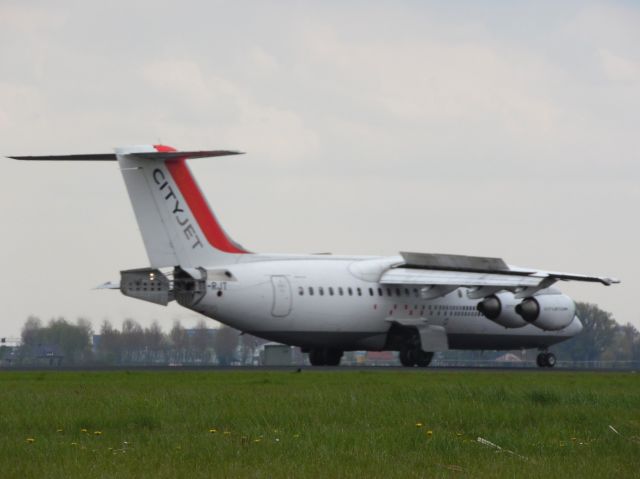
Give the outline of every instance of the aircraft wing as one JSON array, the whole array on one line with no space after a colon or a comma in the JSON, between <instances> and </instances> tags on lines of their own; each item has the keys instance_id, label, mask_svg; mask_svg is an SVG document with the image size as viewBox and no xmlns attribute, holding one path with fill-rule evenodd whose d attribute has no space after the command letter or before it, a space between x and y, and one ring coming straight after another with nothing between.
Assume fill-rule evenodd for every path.
<instances>
[{"instance_id":1,"label":"aircraft wing","mask_svg":"<svg viewBox=\"0 0 640 479\"><path fill-rule=\"evenodd\" d=\"M404 263L385 271L380 278L381 284L410 284L432 286L486 287L510 289L523 288L545 288L558 281L575 281L598 282L607 286L620 282L615 278L538 270L512 267L508 266L502 259L466 256L417 253L406 253L401 253Z\"/></svg>"}]
</instances>

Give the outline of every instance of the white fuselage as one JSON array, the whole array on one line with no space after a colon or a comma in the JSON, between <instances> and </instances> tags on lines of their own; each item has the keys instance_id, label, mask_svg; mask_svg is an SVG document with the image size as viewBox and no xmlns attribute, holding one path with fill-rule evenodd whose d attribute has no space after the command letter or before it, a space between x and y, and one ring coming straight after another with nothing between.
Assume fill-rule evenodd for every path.
<instances>
[{"instance_id":1,"label":"white fuselage","mask_svg":"<svg viewBox=\"0 0 640 479\"><path fill-rule=\"evenodd\" d=\"M442 326L446 329L450 349L487 349L544 348L573 336L581 331L582 325L576 317L567 328L555 331L544 331L532 325L514 329L508 329L482 316L477 309L478 299L468 299L468 288L461 288L435 299L424 299L416 286L382 285L376 281L376 271L402 261L399 257L377 258L367 257L246 255L241 262L207 271L206 296L191 309L245 332L269 339L306 348L331 347L346 350L376 350L391 349L388 344L388 332L395 321Z\"/></svg>"}]
</instances>

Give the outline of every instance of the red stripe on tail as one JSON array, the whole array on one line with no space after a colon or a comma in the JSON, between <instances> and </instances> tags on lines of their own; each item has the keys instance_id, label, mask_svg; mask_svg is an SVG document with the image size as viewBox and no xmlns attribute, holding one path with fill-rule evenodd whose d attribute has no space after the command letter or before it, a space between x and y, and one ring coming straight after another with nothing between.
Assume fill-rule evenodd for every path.
<instances>
[{"instance_id":1,"label":"red stripe on tail","mask_svg":"<svg viewBox=\"0 0 640 479\"><path fill-rule=\"evenodd\" d=\"M166 166L200 227L211 246L226 253L243 254L250 253L237 245L228 237L215 217L201 191L194 179L186 163L186 159L177 159L164 162ZM166 152L177 151L170 146L160 145L154 145L155 149L160 152Z\"/></svg>"}]
</instances>

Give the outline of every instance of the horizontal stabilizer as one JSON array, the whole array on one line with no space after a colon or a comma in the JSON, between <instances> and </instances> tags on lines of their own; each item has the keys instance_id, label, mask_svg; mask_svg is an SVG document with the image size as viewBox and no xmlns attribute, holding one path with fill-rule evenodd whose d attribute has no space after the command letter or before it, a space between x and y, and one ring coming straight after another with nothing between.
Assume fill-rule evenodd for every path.
<instances>
[{"instance_id":1,"label":"horizontal stabilizer","mask_svg":"<svg viewBox=\"0 0 640 479\"><path fill-rule=\"evenodd\" d=\"M193 151L185 152L179 151L157 152L147 152L131 153L131 156L138 158L153 160L159 160L163 161L177 159L190 159L211 157L226 156L244 154L243 152L226 150L209 150L207 151Z\"/></svg>"},{"instance_id":2,"label":"horizontal stabilizer","mask_svg":"<svg viewBox=\"0 0 640 479\"><path fill-rule=\"evenodd\" d=\"M16 160L37 161L117 161L116 155L112 153L107 154L89 154L67 155L57 155L35 156L8 156L8 157Z\"/></svg>"},{"instance_id":3,"label":"horizontal stabilizer","mask_svg":"<svg viewBox=\"0 0 640 479\"><path fill-rule=\"evenodd\" d=\"M207 151L191 151L145 152L131 153L128 155L138 158L163 161L178 159L186 159L225 156L243 154L242 152L226 150L209 150ZM18 160L35 161L117 161L116 154L109 153L107 154L89 154L67 155L24 156L7 156L10 158Z\"/></svg>"}]
</instances>

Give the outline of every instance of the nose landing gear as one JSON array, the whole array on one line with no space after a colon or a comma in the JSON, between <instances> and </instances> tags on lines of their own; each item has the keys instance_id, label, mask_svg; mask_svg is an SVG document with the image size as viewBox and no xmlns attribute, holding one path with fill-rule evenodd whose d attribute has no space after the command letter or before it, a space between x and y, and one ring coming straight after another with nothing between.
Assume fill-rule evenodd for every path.
<instances>
[{"instance_id":1,"label":"nose landing gear","mask_svg":"<svg viewBox=\"0 0 640 479\"><path fill-rule=\"evenodd\" d=\"M551 368L556 365L556 357L553 353L549 352L542 352L537 355L536 362L537 366L542 368L544 367Z\"/></svg>"}]
</instances>

